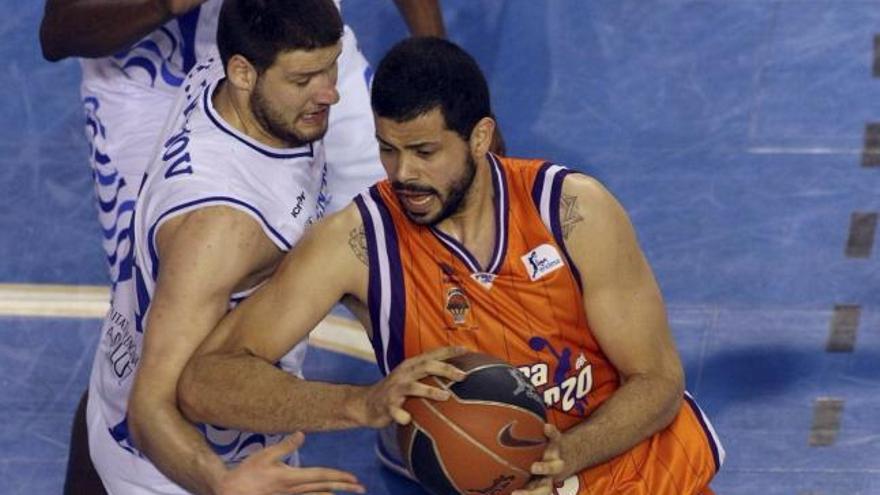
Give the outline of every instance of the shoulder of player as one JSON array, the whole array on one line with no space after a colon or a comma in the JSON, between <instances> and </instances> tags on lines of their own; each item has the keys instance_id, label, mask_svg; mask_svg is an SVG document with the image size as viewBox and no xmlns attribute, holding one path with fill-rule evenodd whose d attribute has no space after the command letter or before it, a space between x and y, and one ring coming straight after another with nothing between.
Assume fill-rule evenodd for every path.
<instances>
[{"instance_id":1,"label":"shoulder of player","mask_svg":"<svg viewBox=\"0 0 880 495\"><path fill-rule=\"evenodd\" d=\"M607 204L609 200L613 200L613 197L600 181L593 177L580 173L571 173L565 176L562 185L562 194L574 197L582 204L594 204L600 207Z\"/></svg>"},{"instance_id":2,"label":"shoulder of player","mask_svg":"<svg viewBox=\"0 0 880 495\"><path fill-rule=\"evenodd\" d=\"M363 222L359 210L353 202L342 209L327 216L309 228L306 235L310 242L319 244L325 248L338 247L338 243L343 240L347 241L352 231L362 230L363 226Z\"/></svg>"},{"instance_id":3,"label":"shoulder of player","mask_svg":"<svg viewBox=\"0 0 880 495\"><path fill-rule=\"evenodd\" d=\"M310 227L302 238L284 259L272 279L285 280L300 280L304 277L319 278L323 280L332 280L332 289L325 286L322 290L341 290L340 297L345 293L355 295L358 300L366 300L366 283L368 261L367 250L362 218L355 204L350 204L343 209L324 218Z\"/></svg>"},{"instance_id":4,"label":"shoulder of player","mask_svg":"<svg viewBox=\"0 0 880 495\"><path fill-rule=\"evenodd\" d=\"M584 174L574 173L566 176L562 185L561 195L575 201L579 207L585 211L596 213L604 213L609 214L622 212L622 207L617 199L600 181L593 177Z\"/></svg>"},{"instance_id":5,"label":"shoulder of player","mask_svg":"<svg viewBox=\"0 0 880 495\"><path fill-rule=\"evenodd\" d=\"M632 229L628 216L614 195L597 179L583 174L569 174L564 178L559 203L559 216L564 238L568 244L594 243L605 240L611 241ZM577 239L577 243L572 243L572 239Z\"/></svg>"},{"instance_id":6,"label":"shoulder of player","mask_svg":"<svg viewBox=\"0 0 880 495\"><path fill-rule=\"evenodd\" d=\"M178 246L189 249L217 247L230 254L235 251L247 252L265 246L274 246L266 236L259 222L250 215L231 206L219 205L211 205L176 216L163 223L159 228L156 239L160 255L171 246Z\"/></svg>"}]
</instances>

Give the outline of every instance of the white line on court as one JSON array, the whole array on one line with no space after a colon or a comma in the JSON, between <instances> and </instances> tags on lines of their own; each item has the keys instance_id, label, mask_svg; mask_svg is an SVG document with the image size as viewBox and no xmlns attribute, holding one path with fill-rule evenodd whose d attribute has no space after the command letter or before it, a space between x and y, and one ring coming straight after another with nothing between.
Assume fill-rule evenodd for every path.
<instances>
[{"instance_id":1,"label":"white line on court","mask_svg":"<svg viewBox=\"0 0 880 495\"><path fill-rule=\"evenodd\" d=\"M766 147L749 147L746 151L751 154L796 154L801 155L805 154L810 155L857 155L861 153L862 149L844 148L818 147L775 147L770 146Z\"/></svg>"},{"instance_id":2,"label":"white line on court","mask_svg":"<svg viewBox=\"0 0 880 495\"><path fill-rule=\"evenodd\" d=\"M0 316L31 317L76 318L98 319L103 318L107 311L109 303L109 288L105 286L89 286L34 284L0 284ZM310 336L310 344L316 347L344 354L371 362L375 361L373 350L361 326L358 322L335 315L328 315L313 331Z\"/></svg>"}]
</instances>

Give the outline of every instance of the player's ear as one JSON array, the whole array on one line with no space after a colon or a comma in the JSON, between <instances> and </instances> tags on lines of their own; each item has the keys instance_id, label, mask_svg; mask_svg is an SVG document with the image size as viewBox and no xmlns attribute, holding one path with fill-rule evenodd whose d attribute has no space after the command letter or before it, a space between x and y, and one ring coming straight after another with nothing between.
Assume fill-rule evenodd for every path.
<instances>
[{"instance_id":1,"label":"player's ear","mask_svg":"<svg viewBox=\"0 0 880 495\"><path fill-rule=\"evenodd\" d=\"M469 142L470 146L470 151L475 158L484 156L490 150L495 129L496 123L491 117L484 117L478 121L471 133Z\"/></svg>"},{"instance_id":2,"label":"player's ear","mask_svg":"<svg viewBox=\"0 0 880 495\"><path fill-rule=\"evenodd\" d=\"M250 92L255 88L258 76L256 68L244 57L237 53L229 58L226 68L226 76L228 81L237 89Z\"/></svg>"}]
</instances>

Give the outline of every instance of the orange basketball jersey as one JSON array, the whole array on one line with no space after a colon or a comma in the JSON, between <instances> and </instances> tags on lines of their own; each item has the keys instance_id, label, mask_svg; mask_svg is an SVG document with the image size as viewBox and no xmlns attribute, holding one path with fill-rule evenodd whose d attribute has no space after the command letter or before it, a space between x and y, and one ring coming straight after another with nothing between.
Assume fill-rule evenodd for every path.
<instances>
[{"instance_id":1,"label":"orange basketball jersey","mask_svg":"<svg viewBox=\"0 0 880 495\"><path fill-rule=\"evenodd\" d=\"M459 345L504 359L522 370L543 396L550 421L563 432L585 419L619 387L619 375L592 335L582 301L579 274L563 246L559 211L562 183L569 169L542 161L489 157L494 189L496 241L490 264L483 267L457 240L432 227L416 225L405 216L388 181L381 182L355 200L364 221L370 264L368 298L372 327L372 342L379 366L386 374L405 359L442 346ZM592 494L708 494L708 483L721 464L724 453L707 419L688 395L678 416L670 426L617 458L579 473L556 488L559 495Z\"/></svg>"}]
</instances>

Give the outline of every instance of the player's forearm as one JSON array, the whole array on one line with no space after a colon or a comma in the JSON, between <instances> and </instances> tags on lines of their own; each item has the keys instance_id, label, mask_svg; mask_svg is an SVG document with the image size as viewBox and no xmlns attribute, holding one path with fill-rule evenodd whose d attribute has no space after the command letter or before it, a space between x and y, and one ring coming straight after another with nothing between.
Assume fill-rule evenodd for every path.
<instances>
[{"instance_id":1,"label":"player's forearm","mask_svg":"<svg viewBox=\"0 0 880 495\"><path fill-rule=\"evenodd\" d=\"M225 427L267 433L334 430L362 426L366 423L360 399L363 395L364 387L301 380L279 369L262 359L249 355L234 355L207 354L194 357L187 366L178 384L178 398L181 409L189 419Z\"/></svg>"},{"instance_id":2,"label":"player's forearm","mask_svg":"<svg viewBox=\"0 0 880 495\"><path fill-rule=\"evenodd\" d=\"M220 483L227 470L224 463L210 448L203 437L192 424L185 420L175 406L154 401L148 409L134 404L129 415L129 426L136 445L163 474L192 493L209 495L218 493Z\"/></svg>"},{"instance_id":3,"label":"player's forearm","mask_svg":"<svg viewBox=\"0 0 880 495\"><path fill-rule=\"evenodd\" d=\"M445 29L441 10L439 6L438 0L394 0L409 29L412 36L429 36L446 37Z\"/></svg>"},{"instance_id":4,"label":"player's forearm","mask_svg":"<svg viewBox=\"0 0 880 495\"><path fill-rule=\"evenodd\" d=\"M562 457L565 462L565 471L558 479L564 479L582 470L602 463L630 449L653 434L669 425L679 410L683 394L683 381L675 377L660 377L636 376L629 379L584 422L563 434L561 446Z\"/></svg>"},{"instance_id":5,"label":"player's forearm","mask_svg":"<svg viewBox=\"0 0 880 495\"><path fill-rule=\"evenodd\" d=\"M130 45L168 21L171 17L160 0L48 0L40 29L40 40L44 59L55 61L71 56L88 57L97 57L108 56Z\"/></svg>"}]
</instances>

